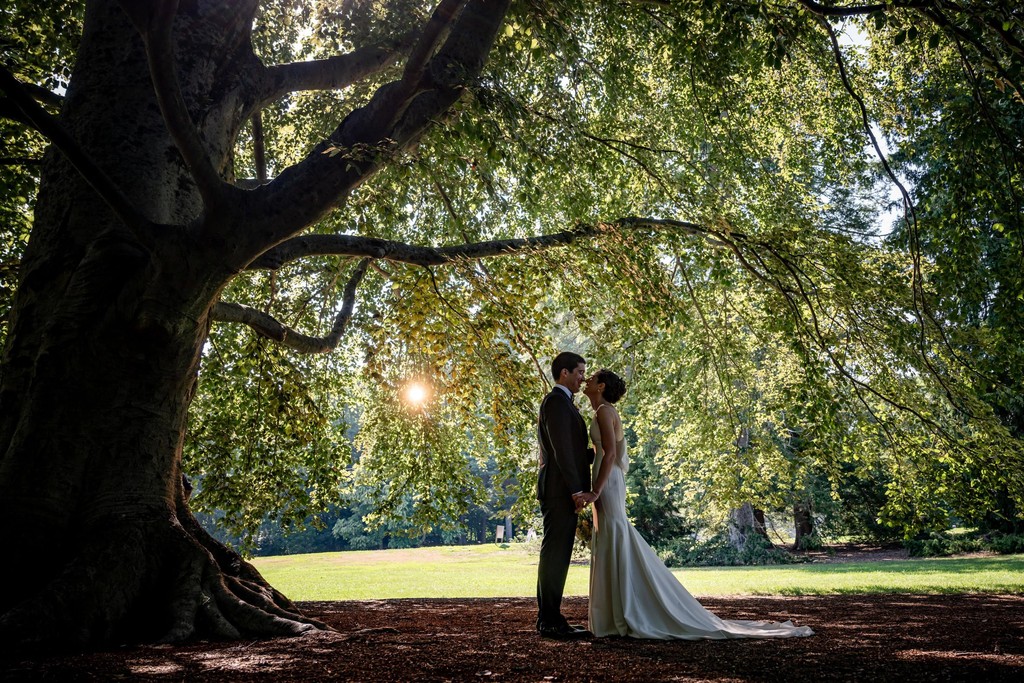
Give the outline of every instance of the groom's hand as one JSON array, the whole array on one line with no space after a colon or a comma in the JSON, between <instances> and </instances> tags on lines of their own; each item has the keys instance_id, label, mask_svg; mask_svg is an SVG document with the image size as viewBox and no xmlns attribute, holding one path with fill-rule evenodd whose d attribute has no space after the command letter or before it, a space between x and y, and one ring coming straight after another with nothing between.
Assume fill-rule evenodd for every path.
<instances>
[{"instance_id":1,"label":"groom's hand","mask_svg":"<svg viewBox=\"0 0 1024 683\"><path fill-rule=\"evenodd\" d=\"M576 512L578 512L584 508L588 504L592 503L597 499L597 495L591 492L581 492L572 495L576 508Z\"/></svg>"}]
</instances>

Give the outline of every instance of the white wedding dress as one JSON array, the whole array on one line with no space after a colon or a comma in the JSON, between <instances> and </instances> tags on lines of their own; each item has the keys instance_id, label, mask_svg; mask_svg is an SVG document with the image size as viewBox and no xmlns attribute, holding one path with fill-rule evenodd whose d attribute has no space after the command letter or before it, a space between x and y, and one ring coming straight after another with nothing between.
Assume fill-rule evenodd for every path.
<instances>
[{"instance_id":1,"label":"white wedding dress","mask_svg":"<svg viewBox=\"0 0 1024 683\"><path fill-rule=\"evenodd\" d=\"M681 639L778 638L810 636L814 633L808 626L798 627L788 621L782 623L720 619L702 606L681 584L629 522L625 505L625 474L629 469L624 436L619 433L616 451L622 455L619 462L614 464L600 496L601 510L594 510L595 520L592 543L589 603L589 627L596 637L613 635L653 639ZM590 432L597 452L593 467L593 481L597 479L604 453L597 421L593 419ZM600 409L613 409L610 405Z\"/></svg>"}]
</instances>

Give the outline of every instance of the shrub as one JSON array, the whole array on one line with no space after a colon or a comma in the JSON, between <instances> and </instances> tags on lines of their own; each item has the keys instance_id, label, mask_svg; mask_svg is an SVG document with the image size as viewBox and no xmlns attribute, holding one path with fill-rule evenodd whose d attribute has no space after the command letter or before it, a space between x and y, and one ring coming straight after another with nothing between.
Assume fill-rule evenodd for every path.
<instances>
[{"instance_id":1,"label":"shrub","mask_svg":"<svg viewBox=\"0 0 1024 683\"><path fill-rule=\"evenodd\" d=\"M379 542L367 536L356 536L349 539L348 543L351 550L370 550L379 548Z\"/></svg>"},{"instance_id":2,"label":"shrub","mask_svg":"<svg viewBox=\"0 0 1024 683\"><path fill-rule=\"evenodd\" d=\"M798 550L820 550L825 546L821 536L815 531L814 533L800 538L798 545Z\"/></svg>"},{"instance_id":3,"label":"shrub","mask_svg":"<svg viewBox=\"0 0 1024 683\"><path fill-rule=\"evenodd\" d=\"M992 534L988 544L990 549L1001 554L1013 554L1024 553L1024 534Z\"/></svg>"},{"instance_id":4,"label":"shrub","mask_svg":"<svg viewBox=\"0 0 1024 683\"><path fill-rule=\"evenodd\" d=\"M903 542L912 557L927 557L946 556L971 552L988 551L1003 554L1024 553L1024 534L1003 534L996 532L985 534L978 532L952 535L946 532L933 532L924 537Z\"/></svg>"},{"instance_id":5,"label":"shrub","mask_svg":"<svg viewBox=\"0 0 1024 683\"><path fill-rule=\"evenodd\" d=\"M691 539L678 539L660 551L659 556L669 567L690 566L721 566L789 564L806 561L802 558L796 557L784 549L775 547L768 539L758 535L751 535L742 549L737 549L730 543L727 533L722 532L702 542Z\"/></svg>"}]
</instances>

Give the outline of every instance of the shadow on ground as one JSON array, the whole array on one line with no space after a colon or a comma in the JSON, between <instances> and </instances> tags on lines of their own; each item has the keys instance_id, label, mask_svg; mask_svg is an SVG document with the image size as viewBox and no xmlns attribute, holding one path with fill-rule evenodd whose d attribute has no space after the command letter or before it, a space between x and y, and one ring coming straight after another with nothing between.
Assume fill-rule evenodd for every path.
<instances>
[{"instance_id":1,"label":"shadow on ground","mask_svg":"<svg viewBox=\"0 0 1024 683\"><path fill-rule=\"evenodd\" d=\"M531 599L409 600L301 603L302 607L339 630L303 638L225 643L207 642L172 648L167 646L127 647L113 651L0 662L0 679L15 681L311 681L334 680L383 681L897 681L1024 681L1024 595L846 595L842 596L704 598L703 604L724 618L791 620L814 627L815 637L791 640L667 642L612 638L573 642L542 641L534 632L535 604ZM574 622L586 622L586 599L567 599L564 610Z\"/></svg>"}]
</instances>

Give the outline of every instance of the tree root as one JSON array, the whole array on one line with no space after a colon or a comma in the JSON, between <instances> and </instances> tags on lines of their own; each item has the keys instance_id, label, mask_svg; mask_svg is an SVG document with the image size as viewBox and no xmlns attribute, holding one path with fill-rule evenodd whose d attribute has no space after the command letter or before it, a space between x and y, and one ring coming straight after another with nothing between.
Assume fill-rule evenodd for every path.
<instances>
[{"instance_id":1,"label":"tree root","mask_svg":"<svg viewBox=\"0 0 1024 683\"><path fill-rule=\"evenodd\" d=\"M286 597L267 583L253 566L243 560L239 555L209 536L186 510L188 527L180 527L187 546L176 583L183 588L179 591L180 600L174 602L174 624L159 641L166 643L179 643L197 635L226 639L249 637L295 636L318 630L332 630L325 623L303 616Z\"/></svg>"},{"instance_id":2,"label":"tree root","mask_svg":"<svg viewBox=\"0 0 1024 683\"><path fill-rule=\"evenodd\" d=\"M146 522L123 520L105 525L102 535L94 534L78 553L68 560L60 575L27 600L0 615L0 648L58 649L108 646L131 642L179 643L196 638L232 639L294 636L331 629L320 621L303 616L291 601L270 586L252 565L205 533L187 510L186 524L179 524L180 514Z\"/></svg>"}]
</instances>

